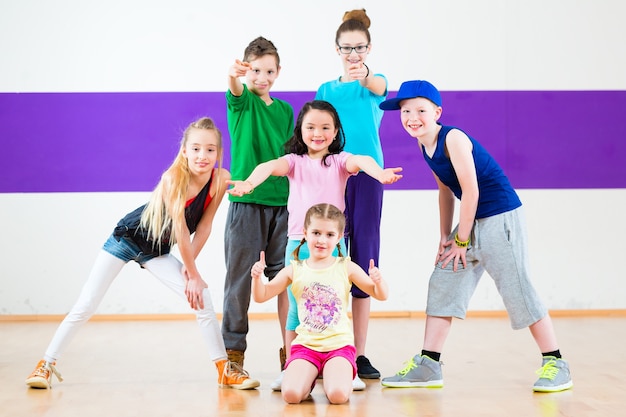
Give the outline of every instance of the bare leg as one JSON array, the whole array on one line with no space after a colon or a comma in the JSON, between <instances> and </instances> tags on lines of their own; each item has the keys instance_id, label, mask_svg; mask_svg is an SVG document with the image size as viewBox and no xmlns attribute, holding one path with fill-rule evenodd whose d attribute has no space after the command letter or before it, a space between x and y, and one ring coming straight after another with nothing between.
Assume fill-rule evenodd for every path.
<instances>
[{"instance_id":1,"label":"bare leg","mask_svg":"<svg viewBox=\"0 0 626 417\"><path fill-rule=\"evenodd\" d=\"M349 361L343 357L334 357L325 364L323 371L323 380L324 390L328 399L331 404L342 404L348 401L353 388L352 383L353 368Z\"/></svg>"},{"instance_id":2,"label":"bare leg","mask_svg":"<svg viewBox=\"0 0 626 417\"><path fill-rule=\"evenodd\" d=\"M286 359L288 360L290 356L291 346L297 335L295 331L290 330L286 330L285 333L285 349Z\"/></svg>"},{"instance_id":3,"label":"bare leg","mask_svg":"<svg viewBox=\"0 0 626 417\"><path fill-rule=\"evenodd\" d=\"M296 359L290 363L286 370L282 384L282 395L284 400L288 403L293 404L297 404L306 399L309 395L312 389L312 386L317 377L318 372L316 367L311 363L303 359Z\"/></svg>"},{"instance_id":4,"label":"bare leg","mask_svg":"<svg viewBox=\"0 0 626 417\"><path fill-rule=\"evenodd\" d=\"M277 300L277 308L282 339L284 345L286 345L286 341L285 328L287 320L287 317L289 309L289 302L288 297L286 291L284 291L278 295Z\"/></svg>"},{"instance_id":5,"label":"bare leg","mask_svg":"<svg viewBox=\"0 0 626 417\"><path fill-rule=\"evenodd\" d=\"M425 327L425 332L423 349L435 352L442 352L443 346L450 330L452 319L451 317L445 317L427 316Z\"/></svg>"},{"instance_id":6,"label":"bare leg","mask_svg":"<svg viewBox=\"0 0 626 417\"><path fill-rule=\"evenodd\" d=\"M355 345L356 351L356 356L365 355L365 349L367 337L369 320L371 299L370 297L364 298L360 298L352 297L352 315Z\"/></svg>"},{"instance_id":7,"label":"bare leg","mask_svg":"<svg viewBox=\"0 0 626 417\"><path fill-rule=\"evenodd\" d=\"M530 326L529 329L541 352L551 352L558 349L558 345L550 315L547 315Z\"/></svg>"}]
</instances>

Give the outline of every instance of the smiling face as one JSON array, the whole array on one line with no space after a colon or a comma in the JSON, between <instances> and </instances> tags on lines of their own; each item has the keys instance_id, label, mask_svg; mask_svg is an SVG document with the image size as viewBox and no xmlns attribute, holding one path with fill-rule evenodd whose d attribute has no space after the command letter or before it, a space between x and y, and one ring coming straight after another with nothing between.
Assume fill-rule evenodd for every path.
<instances>
[{"instance_id":1,"label":"smiling face","mask_svg":"<svg viewBox=\"0 0 626 417\"><path fill-rule=\"evenodd\" d=\"M437 122L441 115L442 109L426 98L420 97L409 99L404 100L400 103L401 121L404 128L412 137L417 138L426 137L437 132Z\"/></svg>"},{"instance_id":2,"label":"smiling face","mask_svg":"<svg viewBox=\"0 0 626 417\"><path fill-rule=\"evenodd\" d=\"M333 116L327 111L314 109L310 109L303 117L301 130L302 138L308 149L308 156L315 158L320 158L328 153L328 149L337 136L338 130L334 122Z\"/></svg>"},{"instance_id":3,"label":"smiling face","mask_svg":"<svg viewBox=\"0 0 626 417\"><path fill-rule=\"evenodd\" d=\"M313 260L318 260L325 259L332 256L332 254L343 235L340 225L338 220L322 218L318 216L312 216L308 225L304 231L311 258Z\"/></svg>"},{"instance_id":4,"label":"smiling face","mask_svg":"<svg viewBox=\"0 0 626 417\"><path fill-rule=\"evenodd\" d=\"M183 149L183 155L187 160L189 169L192 175L202 175L211 172L215 165L220 153L220 147L219 138L215 131L211 129L206 129L192 128L188 131L186 142Z\"/></svg>"},{"instance_id":5,"label":"smiling face","mask_svg":"<svg viewBox=\"0 0 626 417\"><path fill-rule=\"evenodd\" d=\"M277 63L276 57L270 54L267 54L260 57L254 58L249 61L250 67L246 75L246 82L248 89L266 101L269 100L270 91L280 71L280 67Z\"/></svg>"},{"instance_id":6,"label":"smiling face","mask_svg":"<svg viewBox=\"0 0 626 417\"><path fill-rule=\"evenodd\" d=\"M350 65L359 64L365 62L367 56L371 49L366 33L359 31L346 31L341 34L337 41L336 49L341 58L345 71ZM347 54L343 52L350 50L351 51ZM357 52L357 50L362 51L363 52Z\"/></svg>"}]
</instances>

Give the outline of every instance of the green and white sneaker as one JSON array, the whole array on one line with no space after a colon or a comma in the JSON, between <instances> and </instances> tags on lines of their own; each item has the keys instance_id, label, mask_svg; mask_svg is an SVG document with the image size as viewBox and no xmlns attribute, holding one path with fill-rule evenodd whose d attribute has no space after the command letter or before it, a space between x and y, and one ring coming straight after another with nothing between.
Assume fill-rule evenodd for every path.
<instances>
[{"instance_id":1,"label":"green and white sneaker","mask_svg":"<svg viewBox=\"0 0 626 417\"><path fill-rule=\"evenodd\" d=\"M573 385L568 363L565 360L551 356L545 356L543 359L542 367L535 372L539 375L539 379L534 383L533 390L536 392L557 392L570 389Z\"/></svg>"},{"instance_id":2,"label":"green and white sneaker","mask_svg":"<svg viewBox=\"0 0 626 417\"><path fill-rule=\"evenodd\" d=\"M382 379L381 384L386 387L394 387L398 388L409 387L438 388L443 387L442 369L441 368L442 362L434 360L427 356L421 355L416 355L409 360L406 367L393 376Z\"/></svg>"}]
</instances>

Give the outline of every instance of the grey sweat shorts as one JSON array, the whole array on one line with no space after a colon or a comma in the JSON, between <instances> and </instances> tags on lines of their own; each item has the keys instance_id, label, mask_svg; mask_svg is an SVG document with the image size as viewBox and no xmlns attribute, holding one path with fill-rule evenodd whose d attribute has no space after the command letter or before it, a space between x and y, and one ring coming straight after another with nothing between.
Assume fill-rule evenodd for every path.
<instances>
[{"instance_id":1,"label":"grey sweat shorts","mask_svg":"<svg viewBox=\"0 0 626 417\"><path fill-rule=\"evenodd\" d=\"M486 218L475 220L470 238L471 242L466 254L467 267L465 269L460 261L456 272L453 271L453 262L449 262L445 269L438 262L431 276L429 284L426 313L431 316L465 318L468 305L481 277L485 271L492 277L501 296L510 319L511 327L515 329L525 328L546 316L548 311L538 296L530 280L526 225L523 209L521 207L514 210ZM450 236L451 240L456 233L456 227Z\"/></svg>"}]
</instances>

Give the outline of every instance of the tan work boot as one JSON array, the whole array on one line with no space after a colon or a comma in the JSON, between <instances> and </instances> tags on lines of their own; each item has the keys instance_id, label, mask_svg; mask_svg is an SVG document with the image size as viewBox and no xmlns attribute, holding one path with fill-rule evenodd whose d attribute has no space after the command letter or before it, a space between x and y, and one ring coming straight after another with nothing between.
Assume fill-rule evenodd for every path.
<instances>
[{"instance_id":1,"label":"tan work boot","mask_svg":"<svg viewBox=\"0 0 626 417\"><path fill-rule=\"evenodd\" d=\"M243 370L244 362L244 352L242 351L233 350L227 349L227 353L228 359L231 362L237 363Z\"/></svg>"},{"instance_id":2,"label":"tan work boot","mask_svg":"<svg viewBox=\"0 0 626 417\"><path fill-rule=\"evenodd\" d=\"M284 346L279 349L279 356L281 368L281 372L282 371L285 369L286 357L286 350L285 346Z\"/></svg>"},{"instance_id":3,"label":"tan work boot","mask_svg":"<svg viewBox=\"0 0 626 417\"><path fill-rule=\"evenodd\" d=\"M39 361L39 362L33 372L29 376L26 380L26 384L33 388L49 389L52 385L51 382L53 373L61 383L63 379L60 373L56 370L55 366L55 362L48 362L43 359Z\"/></svg>"},{"instance_id":4,"label":"tan work boot","mask_svg":"<svg viewBox=\"0 0 626 417\"><path fill-rule=\"evenodd\" d=\"M224 359L219 361L215 362L218 373L218 385L223 388L231 388L243 390L257 388L260 384L260 382L249 377L248 373L235 362Z\"/></svg>"}]
</instances>

